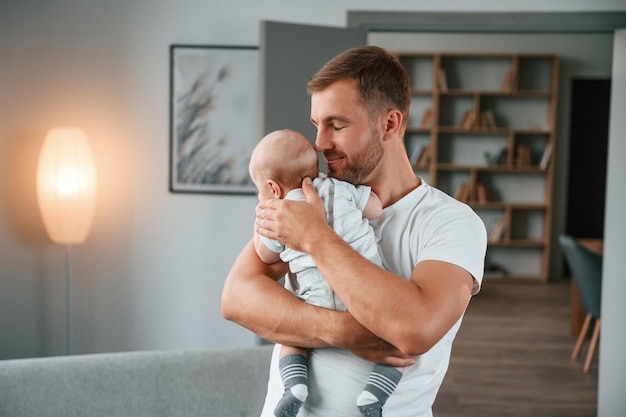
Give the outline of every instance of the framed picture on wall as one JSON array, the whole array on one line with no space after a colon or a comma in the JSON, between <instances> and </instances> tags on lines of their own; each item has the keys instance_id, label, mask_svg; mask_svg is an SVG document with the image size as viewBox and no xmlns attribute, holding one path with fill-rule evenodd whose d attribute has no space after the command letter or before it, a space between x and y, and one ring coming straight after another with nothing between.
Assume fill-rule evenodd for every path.
<instances>
[{"instance_id":1,"label":"framed picture on wall","mask_svg":"<svg viewBox=\"0 0 626 417\"><path fill-rule=\"evenodd\" d=\"M191 193L254 194L256 190L248 175L248 164L251 153L259 138L258 121L259 61L258 47L249 46L187 45L171 45L170 50L170 191Z\"/></svg>"}]
</instances>

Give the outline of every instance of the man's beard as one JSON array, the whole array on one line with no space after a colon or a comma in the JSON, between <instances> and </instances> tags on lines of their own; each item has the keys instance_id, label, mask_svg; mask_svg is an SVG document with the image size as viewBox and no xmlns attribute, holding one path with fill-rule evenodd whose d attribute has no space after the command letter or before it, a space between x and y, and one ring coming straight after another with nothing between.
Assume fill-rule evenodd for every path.
<instances>
[{"instance_id":1,"label":"man's beard","mask_svg":"<svg viewBox=\"0 0 626 417\"><path fill-rule=\"evenodd\" d=\"M378 136L378 132L372 131L368 144L358 153L350 155L350 160L345 159L346 163L338 170L329 167L328 176L341 180L349 182L356 185L364 183L365 179L369 176L379 163L383 155L383 148ZM324 152L325 159L337 155L333 150Z\"/></svg>"}]
</instances>

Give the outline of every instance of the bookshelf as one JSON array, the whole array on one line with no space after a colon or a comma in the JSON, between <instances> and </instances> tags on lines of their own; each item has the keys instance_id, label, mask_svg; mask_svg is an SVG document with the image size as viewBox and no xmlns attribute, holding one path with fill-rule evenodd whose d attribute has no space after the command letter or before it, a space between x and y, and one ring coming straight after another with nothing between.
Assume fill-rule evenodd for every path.
<instances>
[{"instance_id":1,"label":"bookshelf","mask_svg":"<svg viewBox=\"0 0 626 417\"><path fill-rule=\"evenodd\" d=\"M484 221L489 237L486 261L485 277L540 282L548 281L553 180L552 151L554 147L559 61L558 56L553 54L502 53L497 54L397 52L397 56L409 74L412 90L411 107L405 139L406 148L415 172L432 185L471 206Z\"/></svg>"}]
</instances>

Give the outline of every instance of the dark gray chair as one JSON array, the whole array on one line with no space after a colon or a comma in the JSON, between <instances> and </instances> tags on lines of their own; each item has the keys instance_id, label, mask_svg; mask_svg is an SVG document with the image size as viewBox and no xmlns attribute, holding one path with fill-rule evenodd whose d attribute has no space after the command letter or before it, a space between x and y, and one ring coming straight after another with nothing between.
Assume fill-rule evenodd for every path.
<instances>
[{"instance_id":1,"label":"dark gray chair","mask_svg":"<svg viewBox=\"0 0 626 417\"><path fill-rule=\"evenodd\" d=\"M597 347L601 324L601 298L602 276L602 255L594 252L581 245L575 238L563 233L559 238L560 244L567 263L575 280L586 315L572 355L573 360L578 359L589 329L591 321L595 320L592 337L583 369L586 374L589 370Z\"/></svg>"}]
</instances>

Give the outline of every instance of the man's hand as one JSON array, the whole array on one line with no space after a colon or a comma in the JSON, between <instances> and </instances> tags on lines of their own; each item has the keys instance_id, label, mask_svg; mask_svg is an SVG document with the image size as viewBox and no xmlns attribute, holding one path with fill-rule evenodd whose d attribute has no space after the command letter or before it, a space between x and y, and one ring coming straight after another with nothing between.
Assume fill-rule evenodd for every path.
<instances>
[{"instance_id":1,"label":"man's hand","mask_svg":"<svg viewBox=\"0 0 626 417\"><path fill-rule=\"evenodd\" d=\"M327 224L322 201L313 186L310 178L304 178L302 186L307 202L302 202L280 199L269 200L260 202L256 208L255 231L261 235L281 242L290 248L308 253L313 245L320 241L322 234L332 230Z\"/></svg>"}]
</instances>

